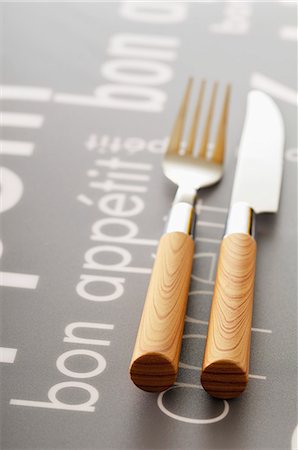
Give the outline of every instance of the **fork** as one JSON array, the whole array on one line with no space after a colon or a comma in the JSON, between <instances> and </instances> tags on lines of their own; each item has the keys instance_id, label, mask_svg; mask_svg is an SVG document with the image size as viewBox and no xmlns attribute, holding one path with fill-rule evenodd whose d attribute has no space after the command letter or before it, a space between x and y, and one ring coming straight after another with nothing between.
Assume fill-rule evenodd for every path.
<instances>
[{"instance_id":1,"label":"fork","mask_svg":"<svg viewBox=\"0 0 298 450\"><path fill-rule=\"evenodd\" d=\"M163 161L163 171L167 178L179 186L170 213L165 233L160 240L143 310L130 367L130 375L133 382L141 389L152 392L162 391L173 385L177 377L179 360L192 266L194 250L195 210L198 189L212 185L221 179L223 172L223 165L228 109L230 93L230 86L226 85L221 113L217 129L214 149L211 158L207 158L207 154L211 123L213 119L218 87L218 83L213 84L211 95L199 148L198 155L194 153L198 124L206 88L206 80L201 82L186 146L183 155L181 149L186 114L189 102L193 81L191 77L188 82Z\"/></svg>"}]
</instances>

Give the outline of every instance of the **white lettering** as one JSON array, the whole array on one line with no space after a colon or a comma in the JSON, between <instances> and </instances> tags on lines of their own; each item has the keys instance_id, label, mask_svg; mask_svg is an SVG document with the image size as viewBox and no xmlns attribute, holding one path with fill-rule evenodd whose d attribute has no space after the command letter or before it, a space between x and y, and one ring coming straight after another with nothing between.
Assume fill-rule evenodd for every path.
<instances>
[{"instance_id":1,"label":"white lettering","mask_svg":"<svg viewBox=\"0 0 298 450\"><path fill-rule=\"evenodd\" d=\"M91 240L100 241L107 241L121 243L121 242L129 244L151 245L156 246L159 242L155 240L145 239L133 239L138 233L138 229L137 225L133 222L127 219L115 218L104 218L94 223L92 227L92 231ZM127 231L125 234L121 234L114 236L104 233L101 229L105 227L109 230L111 225L115 225L124 227Z\"/></svg>"},{"instance_id":2,"label":"white lettering","mask_svg":"<svg viewBox=\"0 0 298 450\"><path fill-rule=\"evenodd\" d=\"M37 401L33 401L17 399L11 399L10 402L11 405L31 407L46 408L52 409L67 410L85 412L94 412L95 409L94 404L98 401L99 395L97 390L92 386L86 383L71 381L59 383L51 387L48 392L48 396L49 402ZM57 393L68 388L76 388L84 390L89 393L89 399L83 403L75 404L68 404L61 401L57 399Z\"/></svg>"},{"instance_id":3,"label":"white lettering","mask_svg":"<svg viewBox=\"0 0 298 450\"><path fill-rule=\"evenodd\" d=\"M107 268L113 270L120 270L131 262L131 257L130 253L126 250L119 247L113 246L109 246L100 246L94 247L88 250L85 254L85 260L86 262L83 267L87 269L98 270L106 270ZM102 253L119 254L122 258L120 263L114 264L102 264L97 262L92 258L97 254Z\"/></svg>"},{"instance_id":4,"label":"white lettering","mask_svg":"<svg viewBox=\"0 0 298 450\"><path fill-rule=\"evenodd\" d=\"M173 74L172 70L169 66L159 62L139 60L133 60L121 59L119 60L114 60L106 62L101 68L102 75L110 81L114 82L143 85L154 85L163 84L172 79Z\"/></svg>"},{"instance_id":5,"label":"white lettering","mask_svg":"<svg viewBox=\"0 0 298 450\"><path fill-rule=\"evenodd\" d=\"M129 217L134 216L139 214L143 211L144 207L144 203L142 199L138 196L134 195L129 196L125 194L121 193L117 193L113 194L109 194L104 196L99 200L98 205L99 209L107 215L125 217ZM133 202L133 207L125 210L125 205L127 201Z\"/></svg>"},{"instance_id":6,"label":"white lettering","mask_svg":"<svg viewBox=\"0 0 298 450\"><path fill-rule=\"evenodd\" d=\"M126 279L117 277L108 277L92 275L81 275L80 280L76 287L76 291L80 297L92 301L112 301L117 299L122 296L124 290L123 285ZM96 294L92 294L86 291L86 286L92 283L100 286L103 284L109 284L114 287L114 291L111 293L102 295Z\"/></svg>"},{"instance_id":7,"label":"white lettering","mask_svg":"<svg viewBox=\"0 0 298 450\"><path fill-rule=\"evenodd\" d=\"M10 170L4 167L0 167L0 214L14 207L20 200L22 196L23 192L23 185L22 181L19 176Z\"/></svg>"},{"instance_id":8,"label":"white lettering","mask_svg":"<svg viewBox=\"0 0 298 450\"><path fill-rule=\"evenodd\" d=\"M211 32L219 34L238 35L242 35L247 33L249 29L250 25L250 17L252 13L252 8L248 3L242 2L227 2L224 8L224 16L223 21L219 24L213 24L209 27Z\"/></svg>"},{"instance_id":9,"label":"white lettering","mask_svg":"<svg viewBox=\"0 0 298 450\"><path fill-rule=\"evenodd\" d=\"M121 6L120 13L123 17L132 21L155 24L169 24L178 23L184 21L186 17L187 13L187 4L180 3L174 2L132 2L123 2Z\"/></svg>"},{"instance_id":10,"label":"white lettering","mask_svg":"<svg viewBox=\"0 0 298 450\"><path fill-rule=\"evenodd\" d=\"M157 113L162 112L167 97L166 93L155 88L140 86L134 86L107 84L98 87L95 92L99 106L108 108L143 111Z\"/></svg>"},{"instance_id":11,"label":"white lettering","mask_svg":"<svg viewBox=\"0 0 298 450\"><path fill-rule=\"evenodd\" d=\"M151 35L133 34L117 34L111 38L108 49L108 53L113 56L126 57L133 57L167 61L173 61L176 59L177 55L173 49L177 48L180 43L178 39L173 37Z\"/></svg>"},{"instance_id":12,"label":"white lettering","mask_svg":"<svg viewBox=\"0 0 298 450\"><path fill-rule=\"evenodd\" d=\"M62 341L74 344L85 344L94 345L109 346L111 341L107 340L93 339L87 338L77 337L72 332L78 328L91 329L110 330L114 330L114 325L104 324L99 323L81 322L74 322L68 325L67 325L65 329L65 333L66 337Z\"/></svg>"},{"instance_id":13,"label":"white lettering","mask_svg":"<svg viewBox=\"0 0 298 450\"><path fill-rule=\"evenodd\" d=\"M98 375L104 371L106 367L106 361L104 357L98 353L94 351L84 349L80 350L71 350L66 352L59 356L56 362L56 366L60 372L67 376L75 378L90 378ZM83 355L95 359L97 363L97 367L89 372L75 372L65 367L65 361L69 358L77 355L81 356Z\"/></svg>"}]
</instances>

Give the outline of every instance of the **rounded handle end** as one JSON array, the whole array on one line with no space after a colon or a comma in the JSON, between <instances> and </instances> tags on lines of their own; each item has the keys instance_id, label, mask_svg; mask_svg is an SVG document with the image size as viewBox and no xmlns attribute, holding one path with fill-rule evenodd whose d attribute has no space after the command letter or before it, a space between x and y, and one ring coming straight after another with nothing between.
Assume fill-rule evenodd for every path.
<instances>
[{"instance_id":1,"label":"rounded handle end","mask_svg":"<svg viewBox=\"0 0 298 450\"><path fill-rule=\"evenodd\" d=\"M132 362L130 369L130 375L133 382L137 387L145 391L152 392L161 392L172 386L176 379L177 375L177 370L175 370L175 365L168 359L164 355L153 352L149 352L144 354Z\"/></svg>"},{"instance_id":2,"label":"rounded handle end","mask_svg":"<svg viewBox=\"0 0 298 450\"><path fill-rule=\"evenodd\" d=\"M206 392L216 398L225 399L230 399L238 397L246 388L248 381L248 372L233 361L225 360L217 360L206 367L202 370L201 379L201 383Z\"/></svg>"},{"instance_id":3,"label":"rounded handle end","mask_svg":"<svg viewBox=\"0 0 298 450\"><path fill-rule=\"evenodd\" d=\"M161 239L158 249L153 269L140 324L130 367L131 378L135 385L143 390L151 392L161 392L172 386L176 379L178 372L179 357L182 340L185 314L187 302L194 248L194 242L190 235L180 232L172 232L164 235Z\"/></svg>"}]
</instances>

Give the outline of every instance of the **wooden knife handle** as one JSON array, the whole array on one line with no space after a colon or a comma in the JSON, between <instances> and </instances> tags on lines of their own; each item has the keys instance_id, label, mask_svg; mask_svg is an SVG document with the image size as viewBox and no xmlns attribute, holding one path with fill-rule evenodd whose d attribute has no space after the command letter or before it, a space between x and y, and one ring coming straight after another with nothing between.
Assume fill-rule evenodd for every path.
<instances>
[{"instance_id":1,"label":"wooden knife handle","mask_svg":"<svg viewBox=\"0 0 298 450\"><path fill-rule=\"evenodd\" d=\"M194 249L194 242L190 235L180 232L171 232L164 235L160 241L143 311L130 367L131 380L141 389L152 392L161 392L174 384L178 371L178 365L181 346L191 273Z\"/></svg>"},{"instance_id":2,"label":"wooden knife handle","mask_svg":"<svg viewBox=\"0 0 298 450\"><path fill-rule=\"evenodd\" d=\"M214 397L225 399L233 398L239 396L245 389L248 381L251 329L253 305L253 298L256 256L256 242L250 234L234 233L225 237L222 242L220 252L213 299L211 308L207 339L202 369L201 382L205 390Z\"/></svg>"}]
</instances>

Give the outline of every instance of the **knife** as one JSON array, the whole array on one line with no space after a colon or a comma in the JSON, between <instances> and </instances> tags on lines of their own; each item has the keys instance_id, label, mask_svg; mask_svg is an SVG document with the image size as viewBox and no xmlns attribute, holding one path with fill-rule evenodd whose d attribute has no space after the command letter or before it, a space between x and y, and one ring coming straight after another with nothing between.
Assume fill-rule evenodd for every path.
<instances>
[{"instance_id":1,"label":"knife","mask_svg":"<svg viewBox=\"0 0 298 450\"><path fill-rule=\"evenodd\" d=\"M255 213L269 212L274 213L278 210L283 165L284 125L280 111L272 99L263 92L252 90L248 96L245 122L240 144L230 207L225 234L221 244L205 349L201 377L202 386L212 396L225 399L237 397L245 390L248 381L253 298L256 258L256 242L254 236Z\"/></svg>"}]
</instances>

